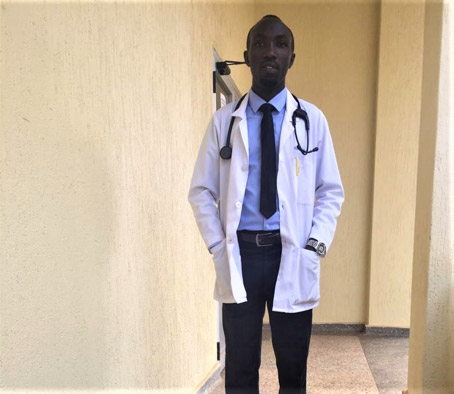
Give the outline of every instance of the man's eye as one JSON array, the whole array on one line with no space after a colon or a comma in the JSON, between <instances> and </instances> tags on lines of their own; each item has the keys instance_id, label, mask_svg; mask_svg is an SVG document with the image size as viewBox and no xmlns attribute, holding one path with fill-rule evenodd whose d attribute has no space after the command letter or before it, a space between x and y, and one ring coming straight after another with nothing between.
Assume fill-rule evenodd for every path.
<instances>
[{"instance_id":1,"label":"man's eye","mask_svg":"<svg viewBox=\"0 0 454 394\"><path fill-rule=\"evenodd\" d=\"M278 46L281 47L286 47L288 46L287 42L281 41L282 42L278 42Z\"/></svg>"},{"instance_id":2,"label":"man's eye","mask_svg":"<svg viewBox=\"0 0 454 394\"><path fill-rule=\"evenodd\" d=\"M256 41L254 44L254 46L258 47L262 47L264 46L264 42L262 41Z\"/></svg>"}]
</instances>

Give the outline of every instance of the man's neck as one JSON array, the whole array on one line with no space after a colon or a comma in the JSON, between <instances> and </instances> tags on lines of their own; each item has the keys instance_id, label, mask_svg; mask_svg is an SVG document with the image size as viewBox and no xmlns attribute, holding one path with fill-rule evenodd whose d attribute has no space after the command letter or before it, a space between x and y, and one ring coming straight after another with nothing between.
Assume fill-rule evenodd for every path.
<instances>
[{"instance_id":1,"label":"man's neck","mask_svg":"<svg viewBox=\"0 0 454 394\"><path fill-rule=\"evenodd\" d=\"M268 102L285 88L285 86L282 86L271 89L262 89L252 86L252 90L260 97L267 102Z\"/></svg>"}]
</instances>

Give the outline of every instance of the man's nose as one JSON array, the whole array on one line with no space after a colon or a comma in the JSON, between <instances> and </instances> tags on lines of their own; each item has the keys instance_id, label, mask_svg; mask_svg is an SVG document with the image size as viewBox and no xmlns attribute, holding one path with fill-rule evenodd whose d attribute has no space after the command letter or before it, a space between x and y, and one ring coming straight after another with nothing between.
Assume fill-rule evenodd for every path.
<instances>
[{"instance_id":1,"label":"man's nose","mask_svg":"<svg viewBox=\"0 0 454 394\"><path fill-rule=\"evenodd\" d=\"M276 54L275 50L276 48L273 42L272 42L266 45L266 47L265 54L264 52L265 57L274 58L276 57Z\"/></svg>"}]
</instances>

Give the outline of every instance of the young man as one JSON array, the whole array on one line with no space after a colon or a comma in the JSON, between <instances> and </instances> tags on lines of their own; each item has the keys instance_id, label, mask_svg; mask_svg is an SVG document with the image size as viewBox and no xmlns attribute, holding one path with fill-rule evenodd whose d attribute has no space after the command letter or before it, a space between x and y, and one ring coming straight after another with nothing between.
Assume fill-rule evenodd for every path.
<instances>
[{"instance_id":1,"label":"young man","mask_svg":"<svg viewBox=\"0 0 454 394\"><path fill-rule=\"evenodd\" d=\"M307 361L312 322L312 309L319 304L320 257L324 257L333 239L336 223L344 196L328 125L323 113L315 106L293 96L285 87L285 77L295 58L293 33L277 16L267 15L250 29L244 58L252 73L252 87L241 103L227 105L215 113L201 145L190 188L189 197L200 232L214 259L216 274L215 299L223 303L223 324L226 340L226 362L225 381L227 393L258 393L258 374L260 363L262 323L266 304L268 309L281 393L305 393ZM234 120L229 141L227 137L232 116Z\"/></svg>"}]
</instances>

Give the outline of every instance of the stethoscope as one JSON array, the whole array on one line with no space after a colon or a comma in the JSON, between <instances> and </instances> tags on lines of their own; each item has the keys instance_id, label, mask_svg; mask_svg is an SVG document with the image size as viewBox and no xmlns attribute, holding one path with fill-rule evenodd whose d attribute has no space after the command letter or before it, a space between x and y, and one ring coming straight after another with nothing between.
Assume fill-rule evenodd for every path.
<instances>
[{"instance_id":1,"label":"stethoscope","mask_svg":"<svg viewBox=\"0 0 454 394\"><path fill-rule=\"evenodd\" d=\"M298 106L298 108L293 112L292 117L292 124L294 128L294 132L297 143L296 148L304 155L318 151L318 146L309 151L309 131L310 127L309 120L307 113L301 106L299 101L296 96L292 94ZM232 116L230 122L225 146L222 147L220 151L220 157L226 160L231 159L232 153L232 149L230 145L231 133L234 121L235 116ZM299 118L303 120L305 124L306 134L306 151L300 145L296 129L296 119ZM234 111L234 112L238 109L246 95L243 95L236 105Z\"/></svg>"}]
</instances>

